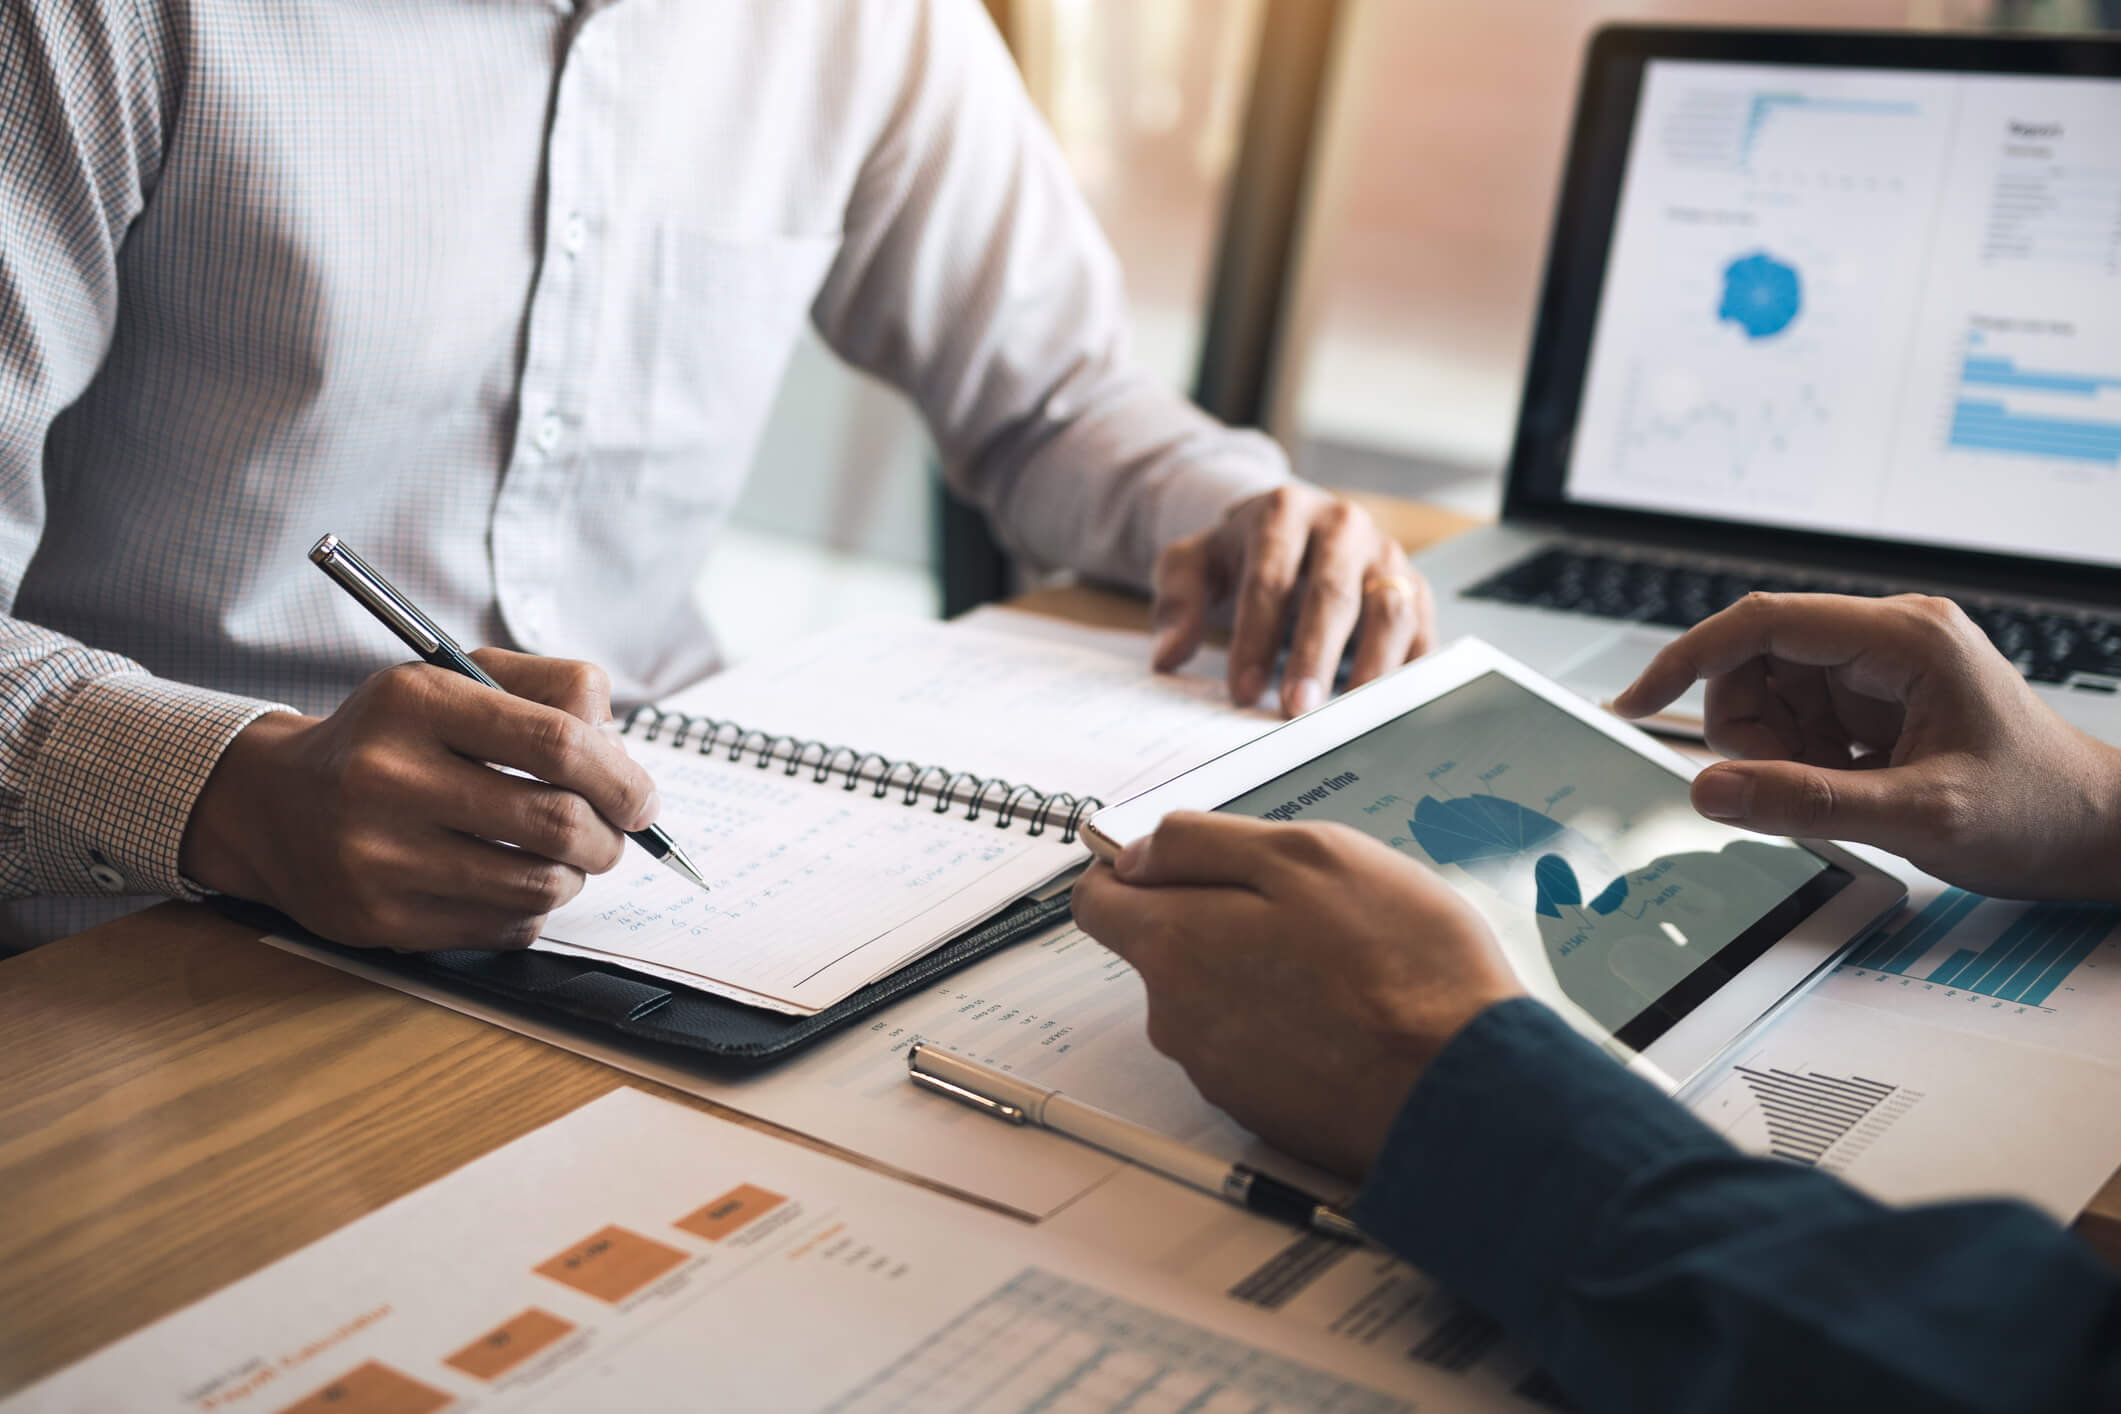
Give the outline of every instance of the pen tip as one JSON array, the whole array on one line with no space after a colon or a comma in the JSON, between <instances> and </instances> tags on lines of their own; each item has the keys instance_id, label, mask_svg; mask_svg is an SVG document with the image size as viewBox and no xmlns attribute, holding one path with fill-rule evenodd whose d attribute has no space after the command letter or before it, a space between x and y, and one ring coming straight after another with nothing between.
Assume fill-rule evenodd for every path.
<instances>
[{"instance_id":1,"label":"pen tip","mask_svg":"<svg viewBox=\"0 0 2121 1414\"><path fill-rule=\"evenodd\" d=\"M709 886L705 878L689 858L673 841L664 858L664 862L677 871L704 892L709 891Z\"/></svg>"},{"instance_id":2,"label":"pen tip","mask_svg":"<svg viewBox=\"0 0 2121 1414\"><path fill-rule=\"evenodd\" d=\"M1312 1211L1311 1225L1314 1230L1349 1242L1362 1243L1367 1239L1355 1223L1335 1208L1321 1204Z\"/></svg>"}]
</instances>

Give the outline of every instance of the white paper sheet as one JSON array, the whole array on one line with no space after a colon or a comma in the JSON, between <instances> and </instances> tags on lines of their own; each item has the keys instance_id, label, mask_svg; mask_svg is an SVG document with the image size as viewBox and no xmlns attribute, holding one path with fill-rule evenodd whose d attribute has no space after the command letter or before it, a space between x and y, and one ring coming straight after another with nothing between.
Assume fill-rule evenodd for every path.
<instances>
[{"instance_id":1,"label":"white paper sheet","mask_svg":"<svg viewBox=\"0 0 2121 1414\"><path fill-rule=\"evenodd\" d=\"M786 651L741 664L678 695L663 706L780 734L850 746L860 751L1116 802L1241 744L1276 724L1270 713L1232 709L1221 680L1222 654L1206 652L1177 676L1150 673L1147 635L1085 629L1018 611L991 610L950 623L900 618L865 618L803 640Z\"/></svg>"},{"instance_id":2,"label":"white paper sheet","mask_svg":"<svg viewBox=\"0 0 2121 1414\"><path fill-rule=\"evenodd\" d=\"M333 1411L337 1414L422 1414L441 1409L834 1410L857 1414L910 1407L970 1410L1332 1410L1340 1414L1509 1406L1435 1370L1388 1360L1134 1268L1108 1263L1003 1219L632 1091L619 1091L509 1145L18 1395L9 1410Z\"/></svg>"}]
</instances>

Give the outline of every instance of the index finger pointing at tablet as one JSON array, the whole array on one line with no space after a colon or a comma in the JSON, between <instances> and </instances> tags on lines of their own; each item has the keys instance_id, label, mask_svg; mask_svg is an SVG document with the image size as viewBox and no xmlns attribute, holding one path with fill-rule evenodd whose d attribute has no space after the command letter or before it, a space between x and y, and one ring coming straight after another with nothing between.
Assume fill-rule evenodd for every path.
<instances>
[{"instance_id":1,"label":"index finger pointing at tablet","mask_svg":"<svg viewBox=\"0 0 2121 1414\"><path fill-rule=\"evenodd\" d=\"M1753 593L1690 629L1659 652L1635 681L1615 697L1612 710L1625 718L1645 717L1672 703L1696 681L1723 676L1758 658L1775 657L1812 667L1859 668L1863 680L1849 684L1871 696L1900 700L1914 668L1907 651L1913 615L1906 599L1879 600L1831 595Z\"/></svg>"}]
</instances>

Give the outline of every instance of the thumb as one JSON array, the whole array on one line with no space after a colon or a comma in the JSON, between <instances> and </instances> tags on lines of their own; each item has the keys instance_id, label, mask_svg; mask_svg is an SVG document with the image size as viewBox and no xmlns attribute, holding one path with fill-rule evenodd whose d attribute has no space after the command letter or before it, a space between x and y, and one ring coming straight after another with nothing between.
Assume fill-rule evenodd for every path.
<instances>
[{"instance_id":1,"label":"thumb","mask_svg":"<svg viewBox=\"0 0 2121 1414\"><path fill-rule=\"evenodd\" d=\"M1824 768L1791 762L1726 762L1707 768L1693 781L1692 800L1697 810L1706 817L1760 833L1857 841L1903 854L1919 832L1920 817L1915 803L1924 793L1918 767L1867 770Z\"/></svg>"}]
</instances>

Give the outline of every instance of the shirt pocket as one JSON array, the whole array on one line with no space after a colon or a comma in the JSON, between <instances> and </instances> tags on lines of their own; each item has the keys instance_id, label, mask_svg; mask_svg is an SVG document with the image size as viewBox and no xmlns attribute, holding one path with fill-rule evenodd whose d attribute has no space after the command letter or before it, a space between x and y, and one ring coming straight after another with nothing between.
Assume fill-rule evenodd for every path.
<instances>
[{"instance_id":1,"label":"shirt pocket","mask_svg":"<svg viewBox=\"0 0 2121 1414\"><path fill-rule=\"evenodd\" d=\"M722 236L667 226L659 228L654 247L654 329L648 403L648 445L653 459L681 475L687 466L696 475L712 466L742 472L748 464L808 311L839 248L839 236Z\"/></svg>"}]
</instances>

